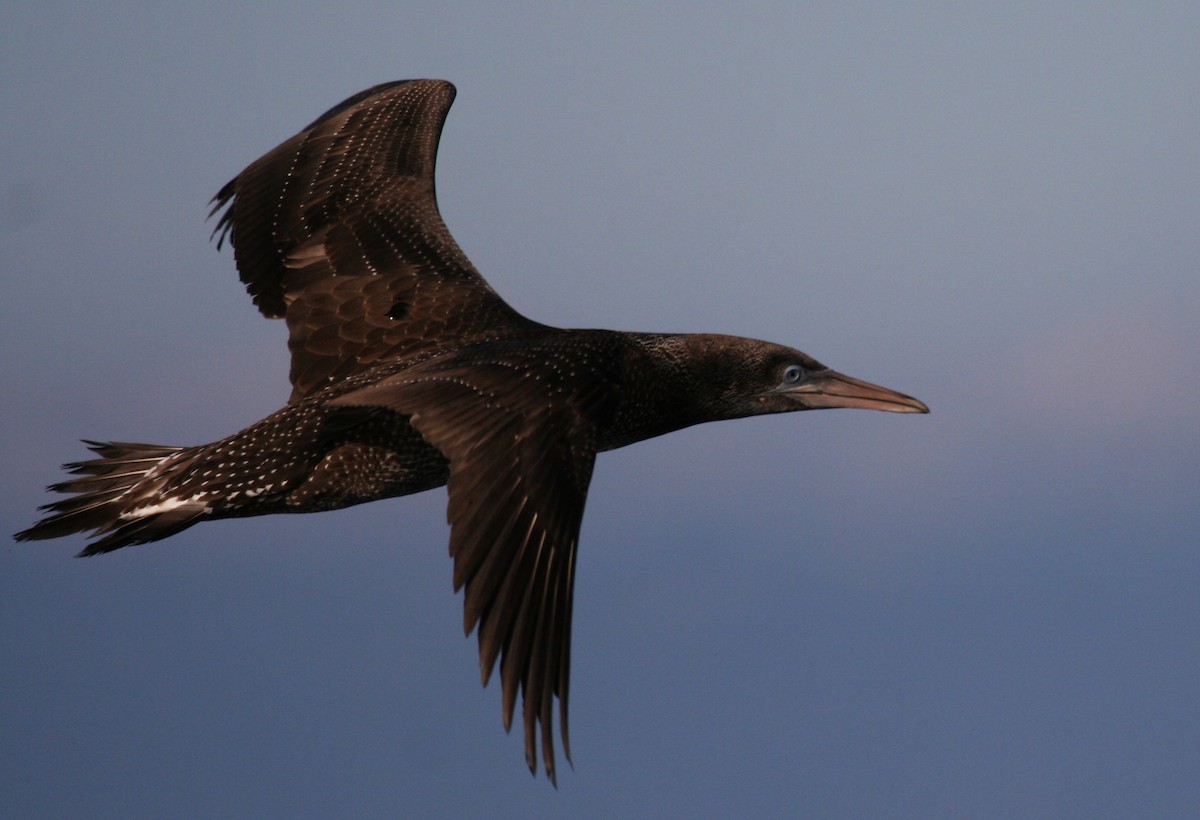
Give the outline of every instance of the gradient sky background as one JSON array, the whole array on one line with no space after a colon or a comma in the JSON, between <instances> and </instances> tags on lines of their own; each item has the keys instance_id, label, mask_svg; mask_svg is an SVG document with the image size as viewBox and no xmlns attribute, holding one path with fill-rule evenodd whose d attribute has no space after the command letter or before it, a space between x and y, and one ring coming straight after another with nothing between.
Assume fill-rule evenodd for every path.
<instances>
[{"instance_id":1,"label":"gradient sky background","mask_svg":"<svg viewBox=\"0 0 1200 820\"><path fill-rule=\"evenodd\" d=\"M563 767L558 791L525 771L519 734L502 733L498 690L479 688L474 642L461 636L461 597L452 595L442 491L327 514L209 523L162 543L76 561L83 538L0 548L0 813L13 817L724 815L793 811L815 816L1182 816L1200 813L1200 13L1197 3L797 4L659 6L409 3L6 4L0 7L0 238L3 242L1 523L8 534L31 524L60 463L85 455L79 437L189 444L223 437L273 410L287 398L285 327L261 320L236 280L231 254L209 245L206 201L240 169L340 99L381 80L442 76L460 88L442 143L437 186L445 220L475 264L516 308L549 324L663 331L722 331L795 345L838 369L924 398L934 414L813 413L704 426L600 457L591 490L577 577L571 708L576 771Z\"/></svg>"}]
</instances>

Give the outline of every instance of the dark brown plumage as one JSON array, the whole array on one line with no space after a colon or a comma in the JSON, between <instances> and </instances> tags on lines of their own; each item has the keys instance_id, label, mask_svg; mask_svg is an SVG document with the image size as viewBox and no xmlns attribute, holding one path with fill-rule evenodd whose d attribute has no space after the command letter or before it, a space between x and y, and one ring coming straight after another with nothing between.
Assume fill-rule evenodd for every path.
<instances>
[{"instance_id":1,"label":"dark brown plumage","mask_svg":"<svg viewBox=\"0 0 1200 820\"><path fill-rule=\"evenodd\" d=\"M456 244L438 215L433 169L442 125L456 91L445 81L409 81L380 85L352 97L246 168L214 197L218 240L231 239L240 276L263 316L287 320L293 391L286 407L227 439L195 447L89 442L98 459L66 465L77 476L50 488L72 496L43 507L51 513L17 539L51 538L89 530L98 536L80 555L92 555L167 537L205 519L332 509L448 485L455 589L465 588L465 631L477 630L483 683L499 661L505 726L509 728L521 692L527 763L535 773L539 729L544 769L555 779L551 708L558 697L562 740L569 760L567 721L571 607L577 540L595 454L705 421L829 407L851 407L924 414L928 409L914 398L837 374L799 351L760 341L717 335L646 334L549 328L519 315L488 286Z\"/></svg>"}]
</instances>

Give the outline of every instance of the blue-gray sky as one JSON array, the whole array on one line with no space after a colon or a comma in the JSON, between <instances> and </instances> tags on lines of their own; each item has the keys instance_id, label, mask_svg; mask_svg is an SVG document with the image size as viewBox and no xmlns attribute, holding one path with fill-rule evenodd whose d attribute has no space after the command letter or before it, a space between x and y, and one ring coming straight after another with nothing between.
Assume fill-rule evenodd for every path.
<instances>
[{"instance_id":1,"label":"blue-gray sky","mask_svg":"<svg viewBox=\"0 0 1200 820\"><path fill-rule=\"evenodd\" d=\"M1200 9L1195 3L618 5L374 4L8 4L0 5L0 238L3 242L1 523L7 533L29 525L61 463L84 456L79 437L193 444L235 432L287 398L284 327L261 320L236 280L231 255L209 245L205 202L235 172L341 98L377 82L408 77L445 77L460 87L439 155L439 199L449 228L496 289L525 314L556 325L741 333L797 346L838 369L922 397L934 414L812 413L700 427L600 457L585 519L576 591L571 723L576 771L563 770L557 792L525 772L520 738L501 731L498 691L479 689L474 643L461 637L461 598L451 594L443 491L321 515L209 523L162 543L75 561L81 538L0 548L0 812L15 817L702 815L801 812L814 816L1181 816L1200 812L1200 48Z\"/></svg>"}]
</instances>

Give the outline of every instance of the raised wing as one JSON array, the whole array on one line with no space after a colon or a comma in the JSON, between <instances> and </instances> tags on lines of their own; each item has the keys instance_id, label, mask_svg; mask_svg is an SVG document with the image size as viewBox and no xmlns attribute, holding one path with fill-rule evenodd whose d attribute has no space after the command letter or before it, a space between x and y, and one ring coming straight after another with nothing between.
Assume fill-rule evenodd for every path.
<instances>
[{"instance_id":1,"label":"raised wing","mask_svg":"<svg viewBox=\"0 0 1200 820\"><path fill-rule=\"evenodd\" d=\"M434 180L436 155L442 127L456 92L452 84L434 79L381 84L351 97L245 169L215 196L213 213L225 208L214 231L221 244L227 235L233 244L240 277L259 309L267 318L287 318L291 354L292 401L379 361L478 336L499 336L535 325L507 305L480 276L445 227L437 207Z\"/></svg>"},{"instance_id":2,"label":"raised wing","mask_svg":"<svg viewBox=\"0 0 1200 820\"><path fill-rule=\"evenodd\" d=\"M450 551L454 559L454 589L465 587L464 632L477 628L483 684L487 682L499 658L505 728L511 727L518 689L522 695L527 764L535 772L539 724L543 763L550 779L555 777L552 729L554 696L558 697L563 746L570 761L567 717L572 596L577 541L597 446L596 430L615 413L618 394L612 377L589 366L588 351L548 345L544 339L531 342L519 340L459 351L428 360L382 382L335 399L331 404L345 406L384 406L411 417L412 424L450 459L448 518L452 526Z\"/></svg>"}]
</instances>

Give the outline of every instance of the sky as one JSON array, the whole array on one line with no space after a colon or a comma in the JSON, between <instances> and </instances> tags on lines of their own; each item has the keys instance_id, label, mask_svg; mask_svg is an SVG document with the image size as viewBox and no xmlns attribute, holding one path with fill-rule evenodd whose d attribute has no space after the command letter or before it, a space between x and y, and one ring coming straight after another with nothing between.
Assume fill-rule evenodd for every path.
<instances>
[{"instance_id":1,"label":"sky","mask_svg":"<svg viewBox=\"0 0 1200 820\"><path fill-rule=\"evenodd\" d=\"M228 435L283 405L288 394L285 328L259 317L205 223L208 199L243 167L344 97L381 81L438 76L458 85L439 154L438 195L445 222L488 281L520 312L557 326L744 334L798 347L836 369L922 398L930 416L853 412L794 414L701 426L599 457L577 564L571 704L574 771L562 764L557 790L525 769L520 735L503 733L498 689L479 687L475 643L461 634L461 597L452 593L442 490L326 514L205 523L166 541L77 561L83 537L0 547L0 813L12 817L644 816L1179 817L1200 814L1200 72L1200 7L1193 3L996 3L531 4L451 3L80 4L9 2L0 6L0 236L6 297L0 305L0 522L9 534L32 524L62 463L85 456L80 438L195 445Z\"/></svg>"}]
</instances>

